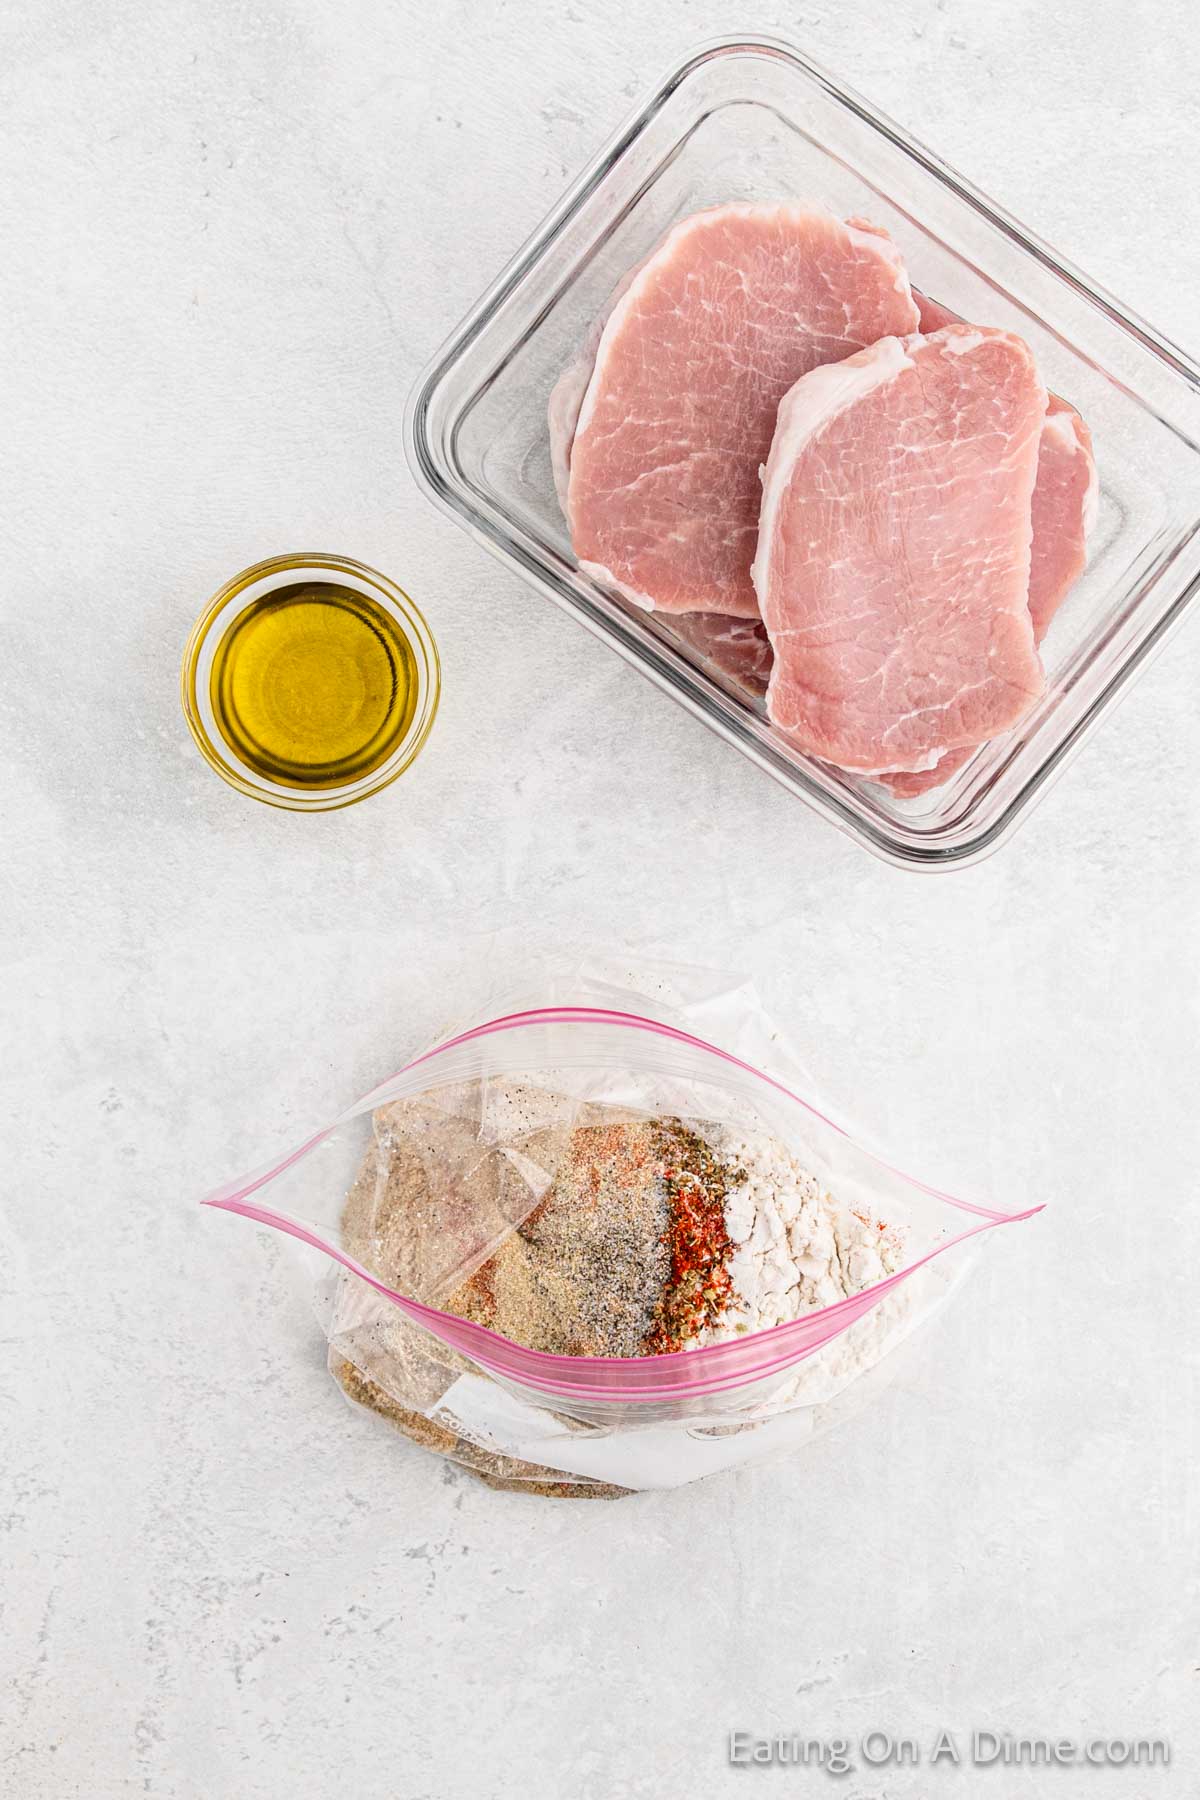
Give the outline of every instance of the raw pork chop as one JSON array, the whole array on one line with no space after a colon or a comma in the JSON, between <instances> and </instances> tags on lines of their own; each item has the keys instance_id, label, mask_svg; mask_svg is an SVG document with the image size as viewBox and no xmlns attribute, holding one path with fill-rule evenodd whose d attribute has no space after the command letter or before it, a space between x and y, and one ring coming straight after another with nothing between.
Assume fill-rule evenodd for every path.
<instances>
[{"instance_id":1,"label":"raw pork chop","mask_svg":"<svg viewBox=\"0 0 1200 1800\"><path fill-rule=\"evenodd\" d=\"M778 402L800 375L889 335L912 332L919 321L898 249L886 233L857 220L845 223L812 207L724 205L683 220L635 273L604 324L572 442L566 513L581 566L643 606L674 612L715 612L753 619L758 609L750 576L759 512L758 470L770 446ZM558 431L564 432L573 401L569 392L558 394Z\"/></svg>"},{"instance_id":2,"label":"raw pork chop","mask_svg":"<svg viewBox=\"0 0 1200 1800\"><path fill-rule=\"evenodd\" d=\"M1033 535L1029 604L1036 636L1039 644L1064 598L1087 564L1087 540L1095 523L1098 501L1098 483L1090 433L1080 414L1066 401L1051 393L1042 431L1037 479L1032 503Z\"/></svg>"},{"instance_id":3,"label":"raw pork chop","mask_svg":"<svg viewBox=\"0 0 1200 1800\"><path fill-rule=\"evenodd\" d=\"M1044 421L1032 510L1033 535L1029 603L1039 644L1064 597L1087 564L1087 539L1095 521L1098 487L1090 433L1080 414L1066 401L1051 392ZM963 324L961 317L928 296L914 292L920 315L920 330L927 335L949 324Z\"/></svg>"},{"instance_id":4,"label":"raw pork chop","mask_svg":"<svg viewBox=\"0 0 1200 1800\"><path fill-rule=\"evenodd\" d=\"M851 771L930 770L947 751L983 741L1010 726L1030 708L1044 687L1028 606L1032 498L1046 395L1027 344L1013 335L984 328L951 325L928 336L886 339L834 366L816 370L799 380L783 400L763 483L762 514L753 577L775 658L768 695L768 714L806 751Z\"/></svg>"},{"instance_id":5,"label":"raw pork chop","mask_svg":"<svg viewBox=\"0 0 1200 1800\"><path fill-rule=\"evenodd\" d=\"M1096 479L1087 427L1075 409L1051 394L1040 441L1037 478L1032 499L1032 539L1029 601L1036 642L1040 643L1054 611L1086 561L1086 539L1095 502ZM761 622L700 613L674 616L671 628L708 667L758 698L766 693L774 656ZM934 770L880 776L879 780L899 796L913 797L944 783L979 747L970 745L947 753Z\"/></svg>"},{"instance_id":6,"label":"raw pork chop","mask_svg":"<svg viewBox=\"0 0 1200 1800\"><path fill-rule=\"evenodd\" d=\"M913 298L918 308L921 332L928 335L948 325L965 323L963 317L924 293L914 290Z\"/></svg>"},{"instance_id":7,"label":"raw pork chop","mask_svg":"<svg viewBox=\"0 0 1200 1800\"><path fill-rule=\"evenodd\" d=\"M773 657L770 643L761 621L709 613L675 614L670 623L671 633L682 641L700 661L735 685L759 699L766 693Z\"/></svg>"},{"instance_id":8,"label":"raw pork chop","mask_svg":"<svg viewBox=\"0 0 1200 1800\"><path fill-rule=\"evenodd\" d=\"M1090 433L1079 412L1059 396L1050 393L1040 441L1037 477L1032 502L1032 540L1029 603L1036 641L1040 645L1057 610L1086 565L1088 539L1096 518L1098 484ZM881 783L899 797L912 799L944 783L970 758L974 745L946 754L932 770L881 777ZM915 293L924 332L929 333L949 323L962 323L958 315L923 294Z\"/></svg>"},{"instance_id":9,"label":"raw pork chop","mask_svg":"<svg viewBox=\"0 0 1200 1800\"><path fill-rule=\"evenodd\" d=\"M567 516L571 452L580 412L595 365L596 356L605 325L613 310L645 264L644 260L623 277L610 297L605 313L593 326L575 360L565 367L551 391L548 404L548 418L552 472L557 496L563 513Z\"/></svg>"},{"instance_id":10,"label":"raw pork chop","mask_svg":"<svg viewBox=\"0 0 1200 1800\"><path fill-rule=\"evenodd\" d=\"M1042 429L1037 477L1032 502L1032 542L1029 604L1036 642L1040 645L1059 606L1086 564L1088 538L1094 523L1097 501L1097 477L1088 428L1080 415L1068 403L1052 393ZM880 782L901 798L914 798L944 783L970 758L976 745L949 752L933 769L924 772L881 776Z\"/></svg>"}]
</instances>

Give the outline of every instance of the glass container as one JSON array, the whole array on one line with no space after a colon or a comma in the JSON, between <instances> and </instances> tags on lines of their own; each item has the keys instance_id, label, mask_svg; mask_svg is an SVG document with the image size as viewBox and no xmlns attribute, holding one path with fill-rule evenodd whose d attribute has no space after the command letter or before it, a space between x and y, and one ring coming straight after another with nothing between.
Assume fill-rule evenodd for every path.
<instances>
[{"instance_id":1,"label":"glass container","mask_svg":"<svg viewBox=\"0 0 1200 1800\"><path fill-rule=\"evenodd\" d=\"M727 39L703 46L672 69L593 161L434 357L410 399L405 435L411 468L429 495L476 538L793 794L879 856L902 867L946 868L979 860L1010 834L1182 618L1200 578L1200 369L877 110L781 41ZM1099 505L1088 568L1063 604L1042 647L1048 680L1043 698L1013 732L982 746L944 786L910 801L799 753L767 720L761 682L729 675L699 654L670 617L642 612L580 573L554 490L546 418L548 396L564 365L576 355L619 281L681 217L713 203L783 199L818 201L841 216L861 215L888 229L902 249L915 286L973 322L1015 330L1032 345L1048 388L1072 401L1091 427L1099 473Z\"/></svg>"}]
</instances>

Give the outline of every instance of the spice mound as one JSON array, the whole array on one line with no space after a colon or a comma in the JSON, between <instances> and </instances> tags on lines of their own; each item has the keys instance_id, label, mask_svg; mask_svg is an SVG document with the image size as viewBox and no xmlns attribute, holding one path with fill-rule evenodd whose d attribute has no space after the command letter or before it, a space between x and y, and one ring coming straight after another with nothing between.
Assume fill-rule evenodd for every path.
<instances>
[{"instance_id":1,"label":"spice mound","mask_svg":"<svg viewBox=\"0 0 1200 1800\"><path fill-rule=\"evenodd\" d=\"M347 1202L343 1224L347 1247L387 1282L412 1294L422 1285L413 1271L425 1270L423 1298L535 1350L569 1356L637 1357L696 1348L774 1326L864 1290L901 1265L899 1231L839 1202L773 1136L675 1116L636 1117L596 1104L575 1107L560 1097L495 1082L454 1091L452 1102L404 1101L379 1109L371 1149ZM438 1292L427 1253L431 1240L452 1260L462 1255L469 1271Z\"/></svg>"}]
</instances>

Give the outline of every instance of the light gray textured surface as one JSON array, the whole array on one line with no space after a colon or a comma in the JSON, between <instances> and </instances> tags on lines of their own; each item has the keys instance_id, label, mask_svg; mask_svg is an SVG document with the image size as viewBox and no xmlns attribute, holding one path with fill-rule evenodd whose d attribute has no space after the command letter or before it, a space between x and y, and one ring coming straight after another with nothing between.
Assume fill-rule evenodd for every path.
<instances>
[{"instance_id":1,"label":"light gray textured surface","mask_svg":"<svg viewBox=\"0 0 1200 1800\"><path fill-rule=\"evenodd\" d=\"M5 441L1 732L9 846L3 860L3 1194L0 1213L0 1792L17 1800L421 1800L821 1790L829 1777L736 1776L723 1766L727 1729L1051 1732L1171 1735L1175 1766L1154 1776L859 1770L844 1795L1197 1792L1197 1171L1199 634L1185 630L1001 856L976 870L925 880L872 864L433 515L404 472L398 426L407 389L432 348L668 60L732 18L715 0L644 5L193 4L10 0L3 26ZM498 930L530 947L592 936L748 968L833 1091L929 1174L1053 1209L1002 1241L875 1410L796 1460L675 1493L589 1507L493 1494L342 1405L274 1244L190 1200L358 1092L470 997L471 960ZM1195 340L1200 43L1185 4L807 0L773 25L866 92L1165 330ZM177 653L205 595L257 556L312 545L344 550L395 575L424 604L445 656L445 706L417 771L364 807L312 820L269 812L226 791L193 753L176 704Z\"/></svg>"}]
</instances>

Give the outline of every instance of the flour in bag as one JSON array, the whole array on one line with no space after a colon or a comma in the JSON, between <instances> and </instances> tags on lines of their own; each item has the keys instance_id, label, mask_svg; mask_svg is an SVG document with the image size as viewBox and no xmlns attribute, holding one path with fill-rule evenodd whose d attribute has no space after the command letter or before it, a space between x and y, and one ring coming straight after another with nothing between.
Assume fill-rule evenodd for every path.
<instances>
[{"instance_id":1,"label":"flour in bag","mask_svg":"<svg viewBox=\"0 0 1200 1800\"><path fill-rule=\"evenodd\" d=\"M442 1110L426 1097L389 1104L376 1112L374 1141L345 1208L347 1246L389 1284L403 1289L415 1265L414 1242L463 1232L463 1216L493 1207L498 1183L519 1177L529 1184L523 1209L508 1200L514 1222L469 1273L434 1301L446 1310L551 1354L626 1357L698 1348L777 1326L866 1290L902 1266L903 1227L843 1202L770 1131L660 1113L652 1084L640 1092L646 1115L632 1117L627 1087L620 1108L596 1102L576 1104L517 1079L455 1089L452 1106ZM443 1179L446 1167L459 1171L452 1185Z\"/></svg>"}]
</instances>

